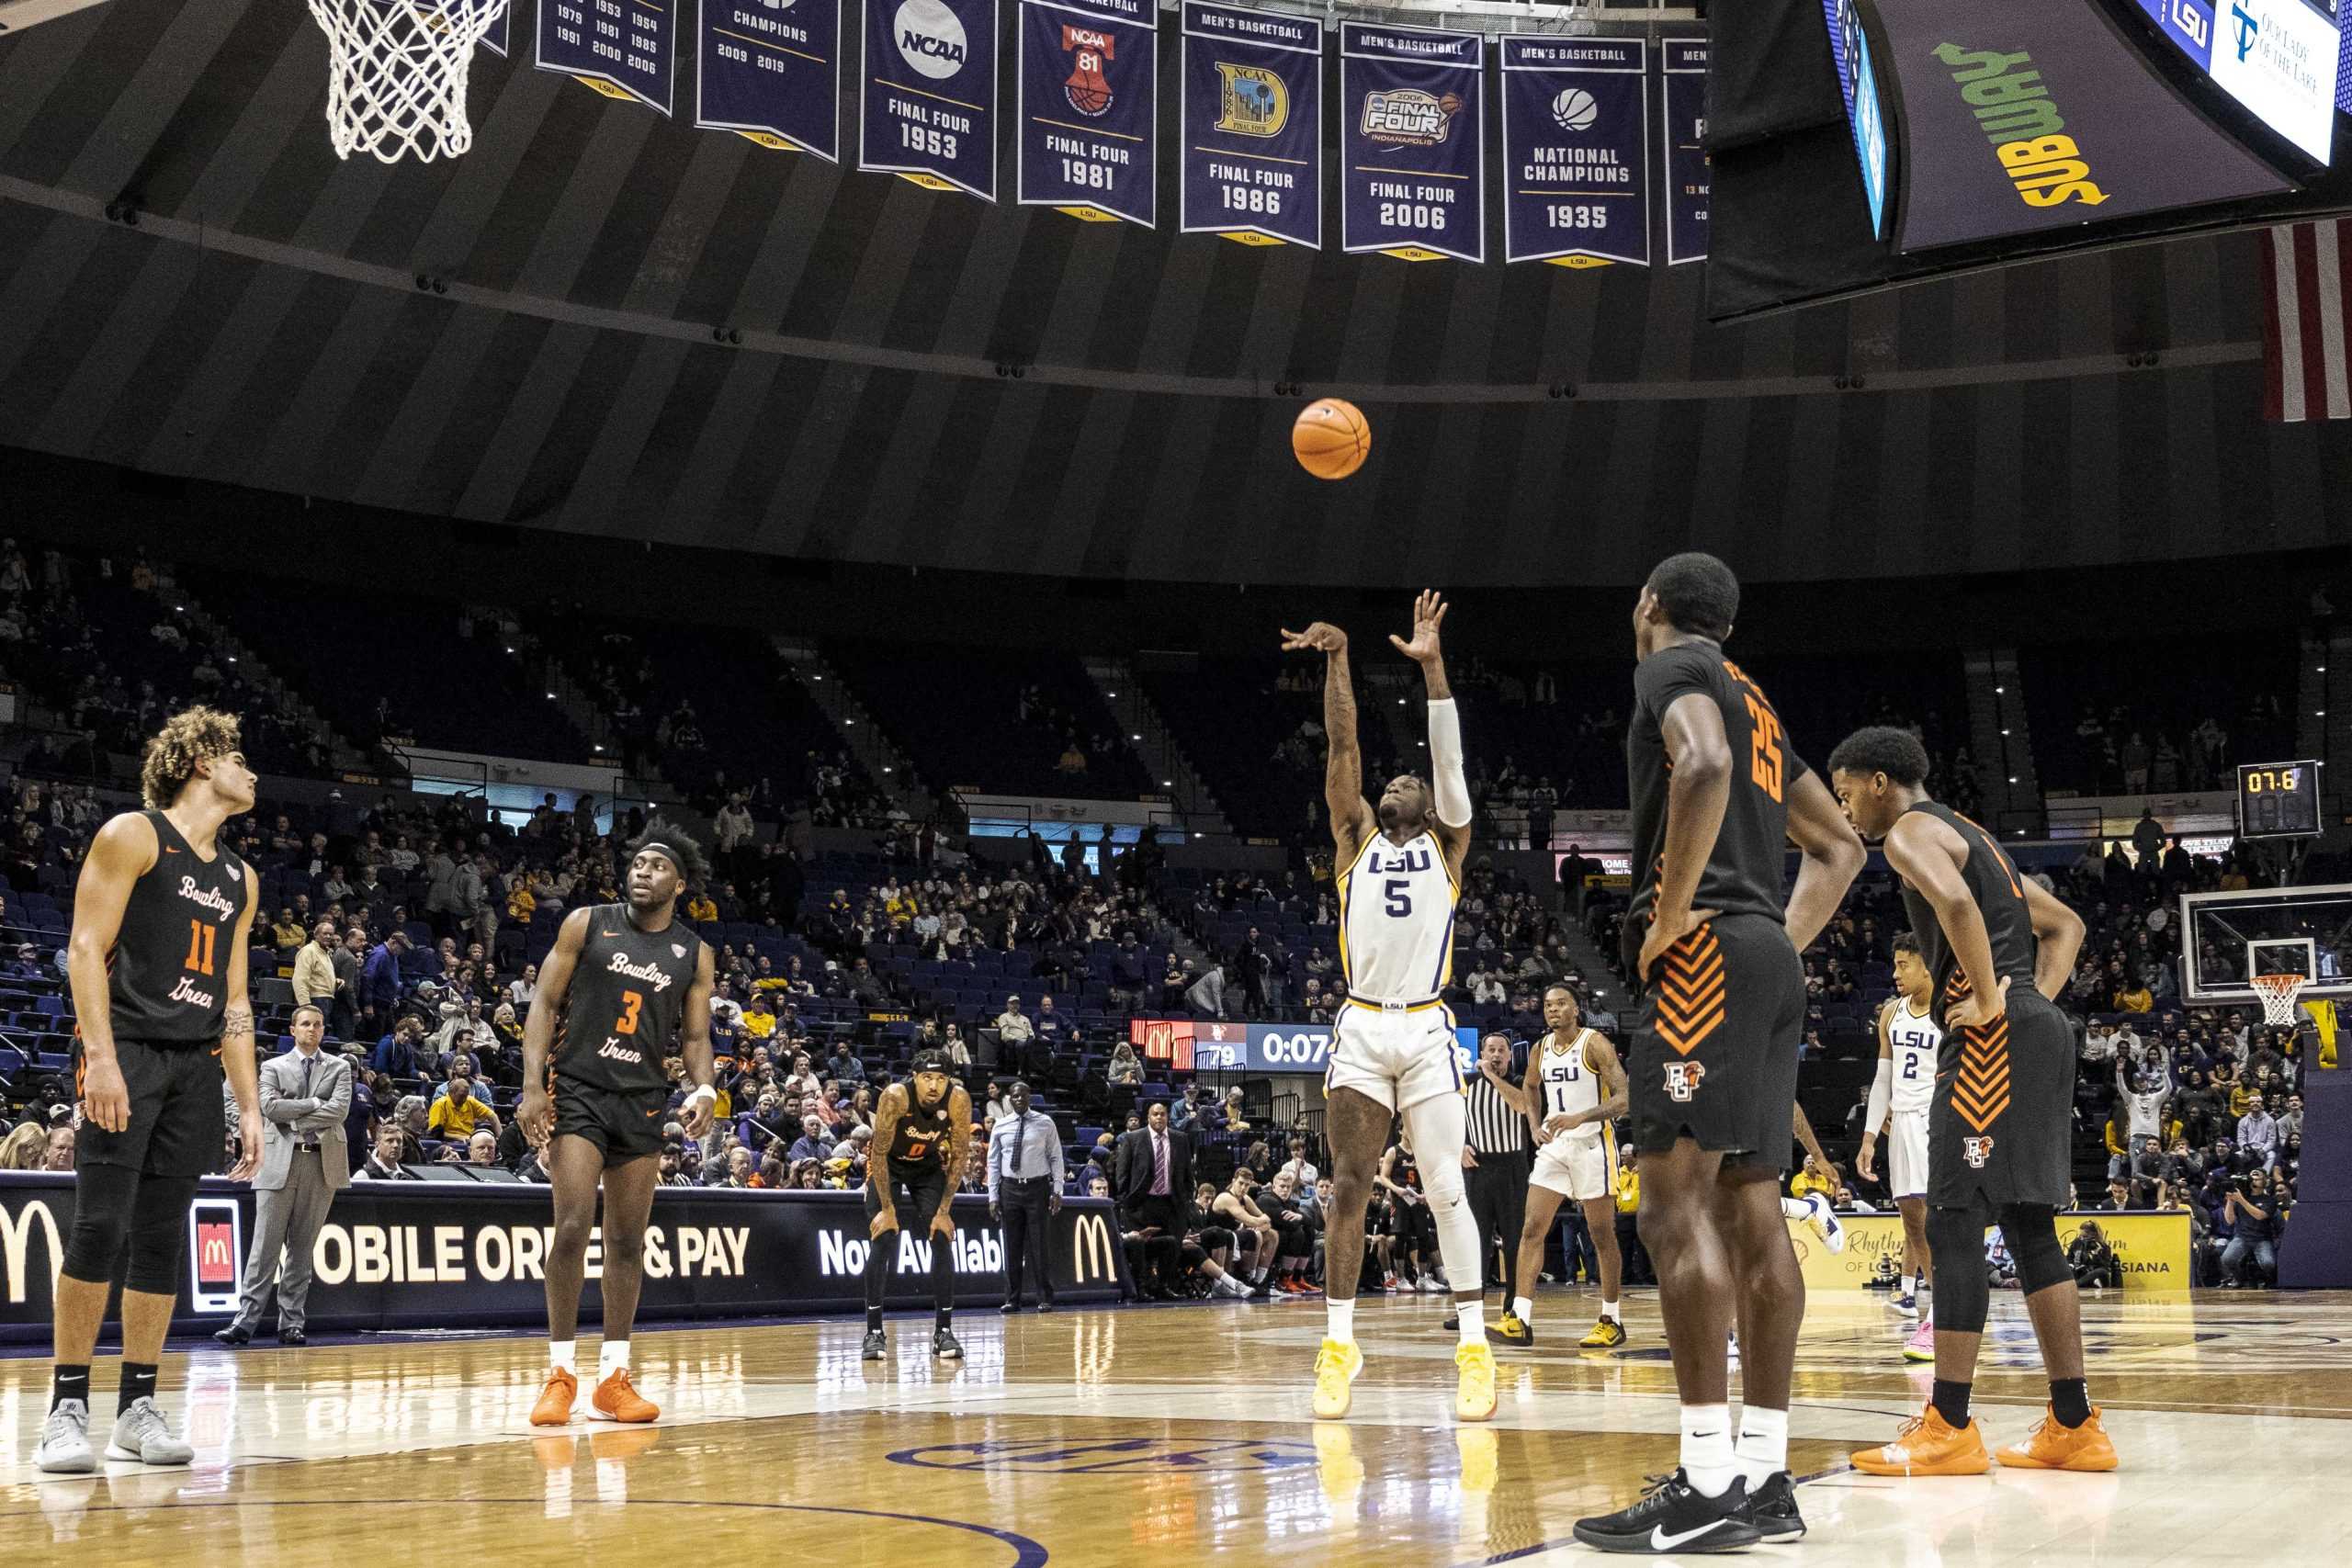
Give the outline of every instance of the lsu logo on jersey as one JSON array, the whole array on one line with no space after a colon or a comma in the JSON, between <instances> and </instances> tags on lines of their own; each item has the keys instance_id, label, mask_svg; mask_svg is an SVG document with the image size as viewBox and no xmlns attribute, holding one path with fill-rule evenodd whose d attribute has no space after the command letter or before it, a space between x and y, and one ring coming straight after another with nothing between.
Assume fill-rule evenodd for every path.
<instances>
[{"instance_id":1,"label":"lsu logo on jersey","mask_svg":"<svg viewBox=\"0 0 2352 1568\"><path fill-rule=\"evenodd\" d=\"M1664 1064L1666 1093L1675 1101L1687 1103L1692 1100L1698 1091L1706 1070L1703 1064L1690 1061L1675 1061Z\"/></svg>"},{"instance_id":2,"label":"lsu logo on jersey","mask_svg":"<svg viewBox=\"0 0 2352 1568\"><path fill-rule=\"evenodd\" d=\"M1988 1161L1995 1145L1995 1139L1989 1135L1965 1137L1962 1141L1963 1159L1973 1168L1982 1169Z\"/></svg>"},{"instance_id":3,"label":"lsu logo on jersey","mask_svg":"<svg viewBox=\"0 0 2352 1568\"><path fill-rule=\"evenodd\" d=\"M1215 63L1221 79L1220 111L1215 129L1227 133L1269 139L1279 134L1286 124L1289 108L1287 86L1276 72L1259 66L1219 62Z\"/></svg>"}]
</instances>

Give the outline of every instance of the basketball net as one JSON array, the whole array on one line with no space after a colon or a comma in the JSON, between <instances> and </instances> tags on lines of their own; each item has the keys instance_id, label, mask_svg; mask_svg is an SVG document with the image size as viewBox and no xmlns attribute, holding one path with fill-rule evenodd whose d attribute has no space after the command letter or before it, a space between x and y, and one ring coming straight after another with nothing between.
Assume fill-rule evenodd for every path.
<instances>
[{"instance_id":1,"label":"basketball net","mask_svg":"<svg viewBox=\"0 0 2352 1568\"><path fill-rule=\"evenodd\" d=\"M2267 1023L2273 1025L2290 1025L2295 1021L2300 993L2309 983L2309 976L2295 972L2252 976L2248 982L2263 1004Z\"/></svg>"},{"instance_id":2,"label":"basketball net","mask_svg":"<svg viewBox=\"0 0 2352 1568\"><path fill-rule=\"evenodd\" d=\"M420 4L406 0L309 0L309 10L327 35L331 53L326 118L339 159L362 150L389 164L413 154L422 162L465 153L470 146L471 130L466 110L468 70L476 44L505 8L506 0L452 0L447 4Z\"/></svg>"}]
</instances>

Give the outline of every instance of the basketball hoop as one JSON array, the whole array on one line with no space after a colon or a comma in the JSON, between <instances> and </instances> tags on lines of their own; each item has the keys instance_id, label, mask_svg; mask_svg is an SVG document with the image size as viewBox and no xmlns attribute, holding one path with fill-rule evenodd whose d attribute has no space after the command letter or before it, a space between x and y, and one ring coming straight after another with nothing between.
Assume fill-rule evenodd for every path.
<instances>
[{"instance_id":1,"label":"basketball hoop","mask_svg":"<svg viewBox=\"0 0 2352 1568\"><path fill-rule=\"evenodd\" d=\"M2247 982L2262 1002L2267 1023L2273 1025L2290 1025L2296 1021L2297 1004L2301 991L2310 983L2308 975L2290 972L2252 976Z\"/></svg>"},{"instance_id":2,"label":"basketball hoop","mask_svg":"<svg viewBox=\"0 0 2352 1568\"><path fill-rule=\"evenodd\" d=\"M468 71L476 44L506 7L506 0L309 0L310 12L327 34L330 47L330 77L326 116L339 159L362 150L390 164L412 153L423 162L464 153L470 147L471 129L467 114Z\"/></svg>"}]
</instances>

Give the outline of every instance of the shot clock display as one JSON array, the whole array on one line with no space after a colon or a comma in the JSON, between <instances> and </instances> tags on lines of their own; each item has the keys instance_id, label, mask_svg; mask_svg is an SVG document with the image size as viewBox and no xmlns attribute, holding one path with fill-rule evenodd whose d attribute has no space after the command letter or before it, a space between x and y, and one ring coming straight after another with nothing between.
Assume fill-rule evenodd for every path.
<instances>
[{"instance_id":1,"label":"shot clock display","mask_svg":"<svg viewBox=\"0 0 2352 1568\"><path fill-rule=\"evenodd\" d=\"M2240 835L2245 837L2305 836L2319 834L2319 764L2314 761L2239 765L2238 771L2238 813Z\"/></svg>"}]
</instances>

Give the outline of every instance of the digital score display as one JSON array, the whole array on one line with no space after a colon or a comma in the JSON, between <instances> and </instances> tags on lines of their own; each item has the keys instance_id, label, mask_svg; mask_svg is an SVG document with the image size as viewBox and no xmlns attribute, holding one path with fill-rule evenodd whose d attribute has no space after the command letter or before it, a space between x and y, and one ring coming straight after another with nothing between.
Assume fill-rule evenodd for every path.
<instances>
[{"instance_id":1,"label":"digital score display","mask_svg":"<svg viewBox=\"0 0 2352 1568\"><path fill-rule=\"evenodd\" d=\"M2345 40L2332 6L2303 0L2138 0L2167 40L2257 118L2323 165L2330 162Z\"/></svg>"},{"instance_id":2,"label":"digital score display","mask_svg":"<svg viewBox=\"0 0 2352 1568\"><path fill-rule=\"evenodd\" d=\"M2238 817L2242 837L2316 836L2320 831L2320 768L2315 760L2262 764L2241 764L2238 769Z\"/></svg>"}]
</instances>

